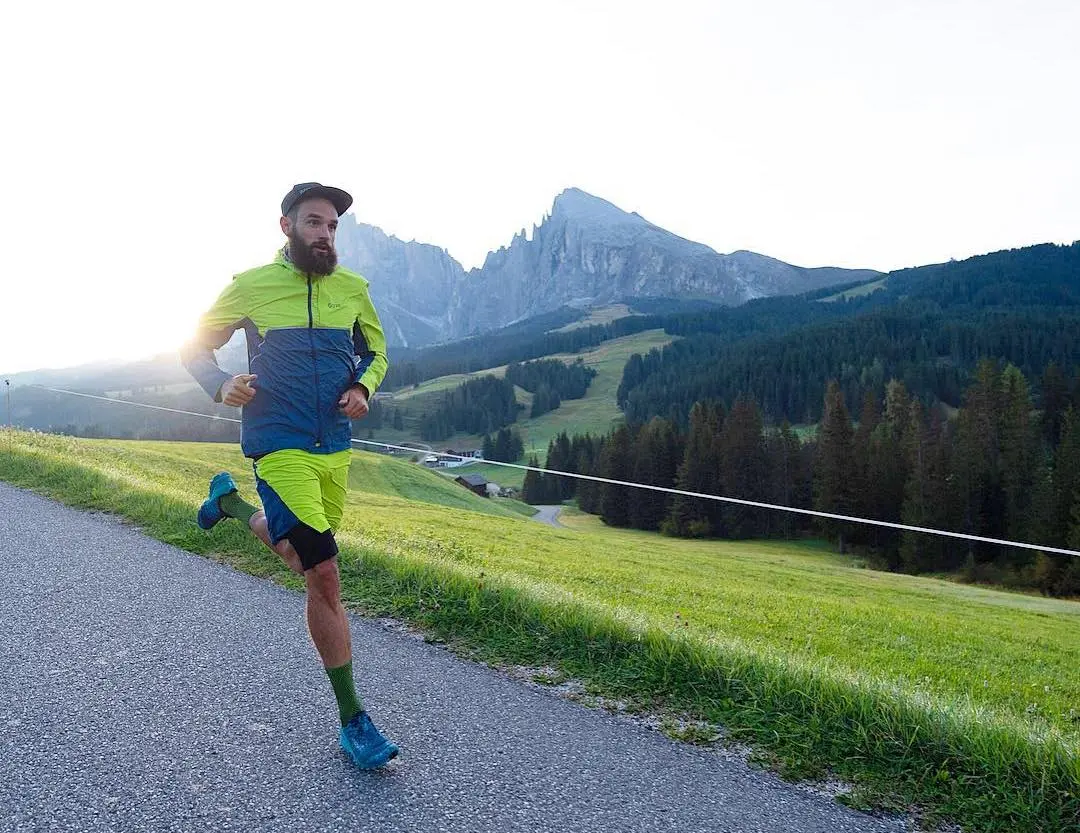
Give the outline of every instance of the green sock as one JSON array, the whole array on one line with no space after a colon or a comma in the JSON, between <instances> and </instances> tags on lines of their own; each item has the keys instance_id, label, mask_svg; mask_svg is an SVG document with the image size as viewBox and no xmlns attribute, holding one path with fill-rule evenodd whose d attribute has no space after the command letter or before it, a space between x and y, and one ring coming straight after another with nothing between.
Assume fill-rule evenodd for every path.
<instances>
[{"instance_id":1,"label":"green sock","mask_svg":"<svg viewBox=\"0 0 1080 833\"><path fill-rule=\"evenodd\" d=\"M327 668L326 670L332 685L339 709L339 715L342 726L346 725L354 716L363 710L363 704L355 690L352 669L352 661L337 668Z\"/></svg>"},{"instance_id":2,"label":"green sock","mask_svg":"<svg viewBox=\"0 0 1080 833\"><path fill-rule=\"evenodd\" d=\"M240 496L238 492L234 491L220 498L218 502L220 509L228 516L241 520L246 524L250 523L251 518L259 509L243 500Z\"/></svg>"}]
</instances>

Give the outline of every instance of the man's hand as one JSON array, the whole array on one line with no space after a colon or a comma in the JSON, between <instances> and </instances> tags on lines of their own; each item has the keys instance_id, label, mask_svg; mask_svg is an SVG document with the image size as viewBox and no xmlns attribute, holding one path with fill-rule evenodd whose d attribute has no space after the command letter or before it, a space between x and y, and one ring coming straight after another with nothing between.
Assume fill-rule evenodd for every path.
<instances>
[{"instance_id":1,"label":"man's hand","mask_svg":"<svg viewBox=\"0 0 1080 833\"><path fill-rule=\"evenodd\" d=\"M223 403L230 406L238 407L248 404L254 399L256 392L255 388L250 384L258 378L255 374L240 374L224 382L221 388L221 395Z\"/></svg>"},{"instance_id":2,"label":"man's hand","mask_svg":"<svg viewBox=\"0 0 1080 833\"><path fill-rule=\"evenodd\" d=\"M339 407L349 419L353 420L358 419L366 415L369 409L367 392L361 385L355 384L345 391L338 403Z\"/></svg>"}]
</instances>

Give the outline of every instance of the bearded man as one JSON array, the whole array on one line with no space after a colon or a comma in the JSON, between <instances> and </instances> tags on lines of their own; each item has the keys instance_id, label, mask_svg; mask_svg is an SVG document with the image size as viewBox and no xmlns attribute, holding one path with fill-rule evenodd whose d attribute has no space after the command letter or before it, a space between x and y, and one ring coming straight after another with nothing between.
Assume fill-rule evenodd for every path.
<instances>
[{"instance_id":1,"label":"bearded man","mask_svg":"<svg viewBox=\"0 0 1080 833\"><path fill-rule=\"evenodd\" d=\"M242 500L231 474L222 471L211 480L209 494L196 516L199 527L209 530L225 518L236 518L305 580L307 627L331 682L339 709L341 746L356 765L367 770L381 767L399 752L373 724L354 688L350 627L341 600L335 533L344 509L351 452L351 420L362 417L388 366L384 335L364 278L338 265L334 241L339 218L353 202L346 191L311 182L294 186L281 203L280 228L289 241L270 264L236 275L199 322L196 335L181 351L184 365L214 401L241 407L241 448L252 459L261 509ZM233 376L220 369L213 354L241 327L246 332L249 373Z\"/></svg>"}]
</instances>

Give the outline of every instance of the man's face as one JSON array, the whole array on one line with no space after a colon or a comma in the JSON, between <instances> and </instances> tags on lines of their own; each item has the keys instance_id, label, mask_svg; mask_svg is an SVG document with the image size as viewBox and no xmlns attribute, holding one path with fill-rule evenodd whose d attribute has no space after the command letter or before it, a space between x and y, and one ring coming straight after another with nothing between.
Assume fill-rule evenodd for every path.
<instances>
[{"instance_id":1,"label":"man's face","mask_svg":"<svg viewBox=\"0 0 1080 833\"><path fill-rule=\"evenodd\" d=\"M295 222L289 217L281 218L281 226L289 241L289 252L293 262L301 272L311 275L327 275L333 272L337 264L337 257L334 243L338 220L338 215L332 203L325 199L315 198L300 202L295 209Z\"/></svg>"}]
</instances>

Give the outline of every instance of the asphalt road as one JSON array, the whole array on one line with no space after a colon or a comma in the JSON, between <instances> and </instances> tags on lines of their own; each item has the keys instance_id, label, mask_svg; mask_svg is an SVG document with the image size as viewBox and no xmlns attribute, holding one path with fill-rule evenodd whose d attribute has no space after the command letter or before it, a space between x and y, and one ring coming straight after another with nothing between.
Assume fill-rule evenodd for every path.
<instances>
[{"instance_id":1,"label":"asphalt road","mask_svg":"<svg viewBox=\"0 0 1080 833\"><path fill-rule=\"evenodd\" d=\"M828 833L901 831L905 823L860 814L712 751L676 743L626 719L576 704L464 660L405 633L356 616L351 620L362 691L377 722L403 749L388 771L372 774L354 770L338 749L332 692L304 629L302 596L147 538L110 517L77 511L0 483L0 830L279 831L671 831Z\"/></svg>"}]
</instances>

